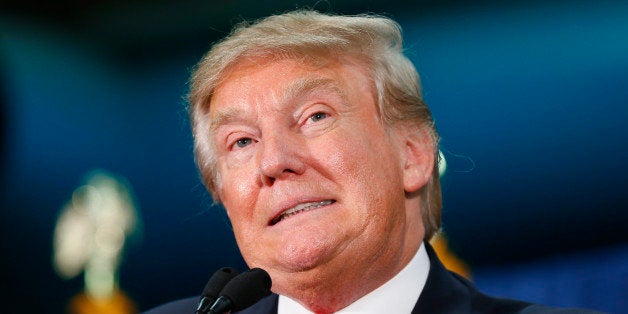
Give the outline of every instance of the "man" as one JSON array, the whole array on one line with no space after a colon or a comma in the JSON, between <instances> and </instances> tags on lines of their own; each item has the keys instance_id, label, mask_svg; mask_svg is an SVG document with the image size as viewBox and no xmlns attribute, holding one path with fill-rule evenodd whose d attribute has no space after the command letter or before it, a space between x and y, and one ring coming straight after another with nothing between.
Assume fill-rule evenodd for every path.
<instances>
[{"instance_id":1,"label":"man","mask_svg":"<svg viewBox=\"0 0 628 314\"><path fill-rule=\"evenodd\" d=\"M215 200L223 203L231 222L239 248L248 266L265 269L271 275L273 294L241 313L526 313L549 312L553 309L517 301L492 298L481 294L467 281L443 268L428 242L440 227L441 198L438 174L438 136L429 110L422 98L418 75L412 64L402 53L402 40L399 26L392 20L376 16L332 16L310 11L298 11L266 18L252 25L240 25L225 39L214 46L198 65L191 79L190 106L197 161L205 183ZM194 312L198 297L162 306L153 313Z\"/></svg>"}]
</instances>

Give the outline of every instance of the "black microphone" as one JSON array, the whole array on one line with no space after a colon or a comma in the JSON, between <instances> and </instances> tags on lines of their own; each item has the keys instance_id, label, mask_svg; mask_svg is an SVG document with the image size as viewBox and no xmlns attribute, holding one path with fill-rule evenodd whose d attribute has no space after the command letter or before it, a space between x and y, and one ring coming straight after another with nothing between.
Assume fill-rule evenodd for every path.
<instances>
[{"instance_id":1,"label":"black microphone","mask_svg":"<svg viewBox=\"0 0 628 314\"><path fill-rule=\"evenodd\" d=\"M212 304L216 301L221 291L230 280L237 276L239 272L235 269L230 267L223 267L214 273L209 280L206 285L201 295L201 299L199 303L195 312L197 314L203 314L207 313Z\"/></svg>"},{"instance_id":2,"label":"black microphone","mask_svg":"<svg viewBox=\"0 0 628 314\"><path fill-rule=\"evenodd\" d=\"M220 314L229 311L238 311L246 308L254 304L261 299L271 293L270 289L272 284L271 278L265 270L258 268L254 268L235 277L225 285L218 298L210 308L209 313L214 314Z\"/></svg>"}]
</instances>

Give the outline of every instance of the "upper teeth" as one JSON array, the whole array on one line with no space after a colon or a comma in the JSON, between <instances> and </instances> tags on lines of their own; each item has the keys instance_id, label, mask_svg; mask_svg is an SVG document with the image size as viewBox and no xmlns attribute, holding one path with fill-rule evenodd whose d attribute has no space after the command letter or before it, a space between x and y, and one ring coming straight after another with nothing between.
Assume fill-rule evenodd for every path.
<instances>
[{"instance_id":1,"label":"upper teeth","mask_svg":"<svg viewBox=\"0 0 628 314\"><path fill-rule=\"evenodd\" d=\"M332 203L332 201L330 200L325 200L327 201L313 202L300 204L288 210L281 214L278 220L279 220L297 213L302 211L306 211L311 209L316 208L327 205Z\"/></svg>"}]
</instances>

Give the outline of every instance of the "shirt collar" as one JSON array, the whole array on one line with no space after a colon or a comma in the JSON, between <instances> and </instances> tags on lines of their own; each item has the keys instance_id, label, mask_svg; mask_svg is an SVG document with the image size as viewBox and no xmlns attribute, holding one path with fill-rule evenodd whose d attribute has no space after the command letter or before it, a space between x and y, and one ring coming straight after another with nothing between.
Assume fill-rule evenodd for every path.
<instances>
[{"instance_id":1,"label":"shirt collar","mask_svg":"<svg viewBox=\"0 0 628 314\"><path fill-rule=\"evenodd\" d=\"M343 309L339 310L336 314L359 314L403 313L410 313L414 308L425 285L429 271L430 263L424 244L422 243L419 249L409 264L404 267L400 272L383 285L369 293ZM310 314L314 313L305 308L297 302L285 296L280 295L278 305L278 314Z\"/></svg>"}]
</instances>

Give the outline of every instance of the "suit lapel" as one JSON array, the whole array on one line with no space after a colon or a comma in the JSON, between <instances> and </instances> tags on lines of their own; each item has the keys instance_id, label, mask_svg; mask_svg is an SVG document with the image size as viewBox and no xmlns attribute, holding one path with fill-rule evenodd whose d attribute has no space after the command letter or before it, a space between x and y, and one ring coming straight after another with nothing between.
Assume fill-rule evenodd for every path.
<instances>
[{"instance_id":1,"label":"suit lapel","mask_svg":"<svg viewBox=\"0 0 628 314\"><path fill-rule=\"evenodd\" d=\"M425 242L426 249L430 260L430 268L426 284L412 313L414 314L425 313L441 313L445 314L452 313L498 313L502 314L509 313L518 313L523 309L529 306L530 303L514 300L497 298L491 297L480 292L471 282L455 273L448 271L439 260L435 252L428 242Z\"/></svg>"},{"instance_id":2,"label":"suit lapel","mask_svg":"<svg viewBox=\"0 0 628 314\"><path fill-rule=\"evenodd\" d=\"M412 313L469 313L471 308L471 294L470 287L455 279L452 275L442 264L439 260L435 252L429 243L425 241L425 245L430 261L430 268L425 286Z\"/></svg>"}]
</instances>

